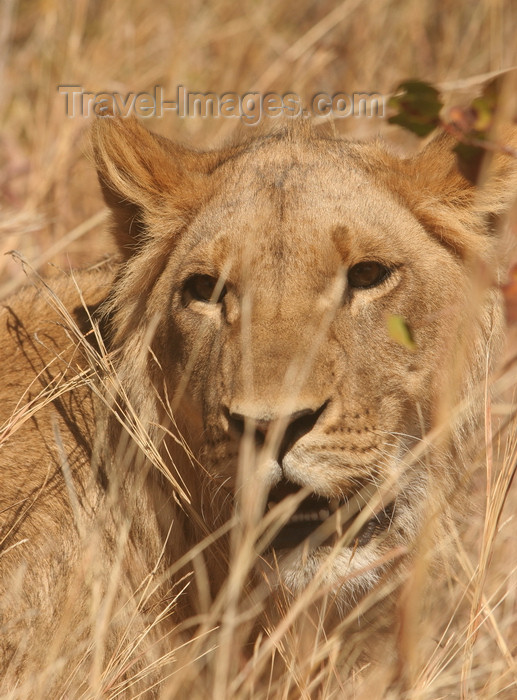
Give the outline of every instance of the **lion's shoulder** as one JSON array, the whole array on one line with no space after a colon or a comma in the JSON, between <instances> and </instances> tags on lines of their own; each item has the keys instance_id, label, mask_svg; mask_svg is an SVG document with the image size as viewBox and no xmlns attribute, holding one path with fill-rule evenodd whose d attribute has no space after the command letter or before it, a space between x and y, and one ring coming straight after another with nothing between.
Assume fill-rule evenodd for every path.
<instances>
[{"instance_id":1,"label":"lion's shoulder","mask_svg":"<svg viewBox=\"0 0 517 700\"><path fill-rule=\"evenodd\" d=\"M82 338L87 338L92 332L91 316L108 292L108 286L113 276L108 269L79 272L72 275L61 274L44 282L40 280L26 287L0 305L0 358L4 367L2 388L0 386L0 415L4 418L14 400L18 401L16 387L19 382L24 388L41 373L48 379L63 369L64 363L70 363L73 354L80 366L77 350Z\"/></svg>"},{"instance_id":2,"label":"lion's shoulder","mask_svg":"<svg viewBox=\"0 0 517 700\"><path fill-rule=\"evenodd\" d=\"M69 500L61 473L67 469L76 475L89 464L94 431L94 411L92 389L96 371L91 359L97 352L92 316L106 294L106 285L110 279L110 272L106 269L57 276L45 282L37 281L3 302L0 308L0 362L3 368L3 380L0 389L0 479L3 485L0 495L0 504L4 505L0 526L7 524L8 540L38 531L44 522L47 530L53 521L57 527L63 518L62 512Z\"/></svg>"}]
</instances>

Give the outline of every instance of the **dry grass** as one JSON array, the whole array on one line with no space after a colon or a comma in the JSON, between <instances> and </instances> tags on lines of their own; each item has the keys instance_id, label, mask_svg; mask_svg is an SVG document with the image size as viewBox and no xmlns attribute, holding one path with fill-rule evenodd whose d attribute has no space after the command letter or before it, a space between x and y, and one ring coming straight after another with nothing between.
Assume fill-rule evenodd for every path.
<instances>
[{"instance_id":1,"label":"dry grass","mask_svg":"<svg viewBox=\"0 0 517 700\"><path fill-rule=\"evenodd\" d=\"M399 81L412 76L445 85L448 101L462 99L462 82L467 79L470 94L480 75L517 65L517 9L512 0L440 0L436 2L409 0L346 0L341 3L285 0L277 3L233 2L229 0L147 3L142 0L78 0L74 4L48 0L4 0L0 7L0 251L18 250L46 275L50 266L85 266L113 250L103 228L104 212L93 169L83 154L87 119L68 119L58 84L78 84L91 91L141 91L160 84L171 97L179 84L201 92L295 92L307 100L317 92L390 92ZM231 586L243 583L233 580L194 638L185 643L179 635L171 641L170 679L163 698L342 698L403 697L430 700L441 698L511 699L517 696L517 538L514 532L517 495L511 481L517 460L515 420L515 333L510 333L505 366L498 377L493 399L486 398L485 448L472 474L474 489L472 510L461 537L451 532L456 555L441 586L440 604L428 614L421 628L406 620L406 690L388 690L382 668L372 677L359 673L346 680L340 663L351 651L346 646L347 620L326 640L321 622L303 618L309 599L318 595L317 586L310 588L266 641L247 657L238 655L247 622L231 606ZM157 131L202 146L220 143L239 127L239 120L170 117L149 123ZM380 131L399 148L414 148L412 140L380 119L347 119L335 122L336 130L362 136ZM116 681L135 640L128 635L127 648L121 648L111 667L97 673L97 693L61 696L118 698L125 688ZM6 295L26 280L20 265L9 256L0 257L0 296ZM291 673L271 680L270 689L255 685L274 655L284 655ZM244 546L236 576L245 576L251 555ZM418 570L405 612L411 611L411 597L419 596ZM3 694L1 698L26 698L27 688ZM151 580L142 582L142 601L149 595ZM221 608L228 605L221 627ZM47 697L43 678L40 697ZM172 594L171 609L181 587Z\"/></svg>"}]
</instances>

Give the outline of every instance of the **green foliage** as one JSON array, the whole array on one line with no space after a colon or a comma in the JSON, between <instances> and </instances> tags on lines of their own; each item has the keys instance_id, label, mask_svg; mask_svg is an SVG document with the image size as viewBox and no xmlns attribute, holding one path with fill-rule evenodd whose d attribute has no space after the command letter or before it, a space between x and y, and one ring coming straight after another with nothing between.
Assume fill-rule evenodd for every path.
<instances>
[{"instance_id":1,"label":"green foliage","mask_svg":"<svg viewBox=\"0 0 517 700\"><path fill-rule=\"evenodd\" d=\"M399 85L388 103L389 107L396 110L397 114L388 119L389 123L399 125L421 137L425 137L435 129L440 123L440 114L443 104L440 99L438 90L428 83L416 80L408 80Z\"/></svg>"},{"instance_id":2,"label":"green foliage","mask_svg":"<svg viewBox=\"0 0 517 700\"><path fill-rule=\"evenodd\" d=\"M484 157L486 153L486 145L498 106L501 89L500 79L495 79L485 85L482 94L473 100L470 106L465 109L456 108L452 110L450 116L452 123L460 132L458 145L453 149L457 156L459 169L466 178L473 182L477 182Z\"/></svg>"},{"instance_id":3,"label":"green foliage","mask_svg":"<svg viewBox=\"0 0 517 700\"><path fill-rule=\"evenodd\" d=\"M429 83L417 80L409 80L402 83L396 88L395 93L388 102L389 107L397 112L387 120L392 124L398 125L422 138L427 136L436 128L440 126L456 137L458 143L452 150L456 154L459 171L473 183L477 182L486 152L489 148L489 135L493 125L501 91L501 78L496 78L485 85L481 94L466 107L453 107L449 112L448 121L444 121L440 115L443 105L439 91Z\"/></svg>"},{"instance_id":4,"label":"green foliage","mask_svg":"<svg viewBox=\"0 0 517 700\"><path fill-rule=\"evenodd\" d=\"M456 154L458 167L459 170L466 179L473 183L477 182L480 172L482 164L486 151L482 146L460 141L452 150Z\"/></svg>"},{"instance_id":5,"label":"green foliage","mask_svg":"<svg viewBox=\"0 0 517 700\"><path fill-rule=\"evenodd\" d=\"M412 336L411 330L404 318L400 315L394 314L390 314L387 318L387 327L389 336L398 343L403 346L412 351L416 350L416 344Z\"/></svg>"}]
</instances>

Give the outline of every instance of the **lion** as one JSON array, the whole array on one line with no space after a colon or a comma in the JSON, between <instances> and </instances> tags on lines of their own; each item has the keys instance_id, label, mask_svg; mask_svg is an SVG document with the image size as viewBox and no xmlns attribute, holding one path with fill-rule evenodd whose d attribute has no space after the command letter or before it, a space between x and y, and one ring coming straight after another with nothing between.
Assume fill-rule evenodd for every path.
<instances>
[{"instance_id":1,"label":"lion","mask_svg":"<svg viewBox=\"0 0 517 700\"><path fill-rule=\"evenodd\" d=\"M377 629L392 626L386 601L396 601L421 542L442 543L465 497L483 411L480 389L497 354L503 333L496 219L509 210L517 183L515 160L503 153L494 155L482 187L477 188L458 171L449 136L438 136L417 155L401 159L380 141L356 142L320 134L306 124L288 126L214 151L198 152L150 132L134 119L99 117L92 128L92 152L120 256L89 270L64 272L45 281L34 275L28 287L3 303L0 343L3 372L0 513L0 654L4 687L15 697L63 697L154 696L179 662L179 639L195 638L192 655L211 622L251 642L259 615L238 615L258 604L270 623L298 600L332 599L333 620L359 616ZM246 659L227 661L236 673Z\"/></svg>"}]
</instances>

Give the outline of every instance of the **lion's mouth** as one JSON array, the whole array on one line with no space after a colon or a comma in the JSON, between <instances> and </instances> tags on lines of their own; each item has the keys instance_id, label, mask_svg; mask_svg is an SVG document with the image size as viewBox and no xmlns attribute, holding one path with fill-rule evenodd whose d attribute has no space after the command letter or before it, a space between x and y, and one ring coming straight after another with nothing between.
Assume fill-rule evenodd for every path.
<instances>
[{"instance_id":1,"label":"lion's mouth","mask_svg":"<svg viewBox=\"0 0 517 700\"><path fill-rule=\"evenodd\" d=\"M269 549L277 550L294 548L310 538L315 546L334 544L344 535L346 544L355 547L361 547L367 545L373 537L381 534L388 530L394 517L395 505L394 500L385 506L380 505L372 511L367 498L363 493L360 498L343 500L326 498L314 493L305 497L298 505L290 517L272 539ZM267 511L272 510L290 496L300 494L302 487L286 480L284 480L272 488L268 496ZM369 508L373 515L354 532L351 531L354 522L364 508ZM348 539L345 535L349 529L351 534Z\"/></svg>"}]
</instances>

